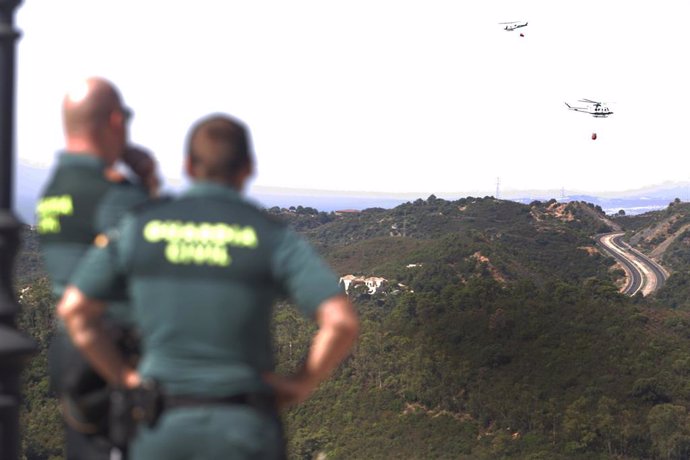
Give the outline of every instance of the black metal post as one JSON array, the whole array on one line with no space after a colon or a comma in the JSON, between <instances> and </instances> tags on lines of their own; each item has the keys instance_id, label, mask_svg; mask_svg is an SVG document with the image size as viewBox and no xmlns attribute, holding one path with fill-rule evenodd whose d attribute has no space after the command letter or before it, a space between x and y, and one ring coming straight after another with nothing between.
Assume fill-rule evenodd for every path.
<instances>
[{"instance_id":1,"label":"black metal post","mask_svg":"<svg viewBox=\"0 0 690 460\"><path fill-rule=\"evenodd\" d=\"M20 439L19 432L19 413L21 400L20 385L20 375L24 361L36 348L35 343L16 329L16 316L19 310L19 306L16 301L12 282L13 262L19 247L19 238L20 224L12 212L14 127L15 77L15 44L20 34L14 28L14 12L21 0L0 0L0 460L17 460L19 456Z\"/></svg>"},{"instance_id":2,"label":"black metal post","mask_svg":"<svg viewBox=\"0 0 690 460\"><path fill-rule=\"evenodd\" d=\"M0 209L12 210L13 176L14 160L13 156L14 138L15 66L15 44L20 34L14 27L14 12L21 0L0 0Z\"/></svg>"}]
</instances>

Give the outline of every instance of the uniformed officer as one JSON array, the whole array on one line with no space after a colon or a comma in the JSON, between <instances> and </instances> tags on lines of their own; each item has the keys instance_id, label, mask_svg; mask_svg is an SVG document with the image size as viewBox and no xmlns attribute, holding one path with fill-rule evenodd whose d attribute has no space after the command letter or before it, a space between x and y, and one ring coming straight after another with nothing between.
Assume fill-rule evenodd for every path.
<instances>
[{"instance_id":1,"label":"uniformed officer","mask_svg":"<svg viewBox=\"0 0 690 460\"><path fill-rule=\"evenodd\" d=\"M60 154L57 164L37 206L37 229L46 268L50 276L54 294L60 297L75 267L97 235L115 223L127 209L146 200L150 191L154 192L158 184L154 161L148 154L127 144L127 123L132 114L123 104L119 93L111 83L101 78L90 78L80 82L63 99L63 116L66 150ZM105 383L91 368L71 343L60 323L51 344L49 359L52 386L60 395L62 411L67 423L65 437L67 459L109 459L111 447L104 436L108 394ZM114 166L121 158L142 181L142 186L136 186L126 181ZM114 302L109 313L113 325L126 323L125 310Z\"/></svg>"},{"instance_id":2,"label":"uniformed officer","mask_svg":"<svg viewBox=\"0 0 690 460\"><path fill-rule=\"evenodd\" d=\"M95 367L110 383L135 388L143 381L154 379L163 387L165 409L154 428L141 427L131 449L132 459L186 459L283 458L282 429L275 410L304 401L348 354L356 338L359 322L350 302L342 293L336 276L303 238L268 216L240 195L253 167L248 135L241 121L215 114L198 122L189 135L186 171L195 183L175 200L146 205L125 217L116 231L99 240L100 248L90 250L57 308L73 340ZM319 326L304 365L295 375L287 377L274 374L270 329L272 305L277 297L287 294L304 314L315 319ZM103 299L121 277L126 277L136 323L141 331L144 351L137 370L130 366L102 330Z\"/></svg>"}]
</instances>

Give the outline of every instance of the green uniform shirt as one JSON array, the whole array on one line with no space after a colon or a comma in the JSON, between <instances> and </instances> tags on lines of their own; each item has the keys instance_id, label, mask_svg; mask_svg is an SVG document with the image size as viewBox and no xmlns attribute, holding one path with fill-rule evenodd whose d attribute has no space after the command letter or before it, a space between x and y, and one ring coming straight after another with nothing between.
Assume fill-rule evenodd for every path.
<instances>
[{"instance_id":1,"label":"green uniform shirt","mask_svg":"<svg viewBox=\"0 0 690 460\"><path fill-rule=\"evenodd\" d=\"M51 279L54 295L61 296L77 264L93 242L96 235L115 225L127 209L147 200L147 195L144 190L129 183L113 183L104 178L105 163L95 156L65 152L59 156L57 165L37 205L37 229L40 239L42 253L46 269ZM123 307L114 305L110 313L116 318L120 317ZM123 300L124 291L108 300Z\"/></svg>"},{"instance_id":2,"label":"green uniform shirt","mask_svg":"<svg viewBox=\"0 0 690 460\"><path fill-rule=\"evenodd\" d=\"M89 297L101 299L121 277L126 277L136 323L142 335L143 355L139 368L142 375L160 380L169 394L220 396L271 390L261 379L261 374L274 368L270 330L273 303L279 297L287 295L305 315L312 316L323 301L341 292L337 278L306 240L247 201L231 188L211 183L197 183L178 199L145 206L124 218L117 230L110 233L107 247L91 249L72 281Z\"/></svg>"}]
</instances>

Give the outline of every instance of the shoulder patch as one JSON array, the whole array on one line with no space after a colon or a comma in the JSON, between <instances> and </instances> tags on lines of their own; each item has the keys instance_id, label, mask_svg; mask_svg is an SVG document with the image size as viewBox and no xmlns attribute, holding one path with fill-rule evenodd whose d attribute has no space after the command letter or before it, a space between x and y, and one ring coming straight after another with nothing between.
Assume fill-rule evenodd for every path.
<instances>
[{"instance_id":1,"label":"shoulder patch","mask_svg":"<svg viewBox=\"0 0 690 460\"><path fill-rule=\"evenodd\" d=\"M108 236L102 233L99 233L95 238L93 243L96 247L101 248L107 247L109 243L109 239Z\"/></svg>"}]
</instances>

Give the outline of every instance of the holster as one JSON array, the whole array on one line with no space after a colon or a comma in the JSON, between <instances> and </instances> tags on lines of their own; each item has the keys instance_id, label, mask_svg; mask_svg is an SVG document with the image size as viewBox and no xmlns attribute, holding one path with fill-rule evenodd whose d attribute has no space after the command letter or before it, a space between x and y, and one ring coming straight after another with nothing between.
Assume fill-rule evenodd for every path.
<instances>
[{"instance_id":1,"label":"holster","mask_svg":"<svg viewBox=\"0 0 690 460\"><path fill-rule=\"evenodd\" d=\"M72 343L68 335L64 332L58 332L52 340L49 351L49 364L51 389L59 395L63 417L68 425L73 429L84 434L97 435L107 435L111 389L107 384L93 369L79 351ZM138 358L139 352L139 345L138 336L130 329L113 322L106 321L106 330L116 343L118 347L133 365Z\"/></svg>"},{"instance_id":2,"label":"holster","mask_svg":"<svg viewBox=\"0 0 690 460\"><path fill-rule=\"evenodd\" d=\"M139 424L143 423L150 427L154 427L164 409L164 398L159 384L154 380L146 380L139 387L132 389L117 388L110 393L109 439L117 448L124 449L135 436L138 430Z\"/></svg>"}]
</instances>

